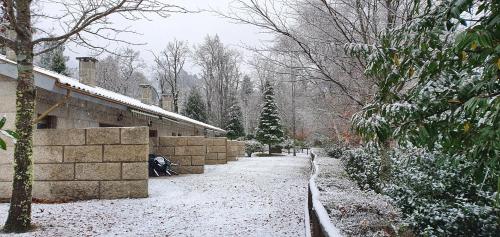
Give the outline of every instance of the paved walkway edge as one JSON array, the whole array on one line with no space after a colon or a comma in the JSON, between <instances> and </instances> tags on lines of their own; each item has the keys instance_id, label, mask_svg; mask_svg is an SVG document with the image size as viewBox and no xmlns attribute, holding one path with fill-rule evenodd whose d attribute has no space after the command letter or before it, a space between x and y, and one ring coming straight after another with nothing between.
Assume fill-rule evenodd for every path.
<instances>
[{"instance_id":1,"label":"paved walkway edge","mask_svg":"<svg viewBox=\"0 0 500 237\"><path fill-rule=\"evenodd\" d=\"M313 237L341 237L340 230L333 225L326 210L321 202L319 198L320 194L316 184L315 179L319 173L319 169L315 161L316 153L311 149L311 156L310 160L311 164L311 177L309 181L308 190L308 212L307 212L309 216L308 221L310 221L309 225L310 229L308 233Z\"/></svg>"}]
</instances>

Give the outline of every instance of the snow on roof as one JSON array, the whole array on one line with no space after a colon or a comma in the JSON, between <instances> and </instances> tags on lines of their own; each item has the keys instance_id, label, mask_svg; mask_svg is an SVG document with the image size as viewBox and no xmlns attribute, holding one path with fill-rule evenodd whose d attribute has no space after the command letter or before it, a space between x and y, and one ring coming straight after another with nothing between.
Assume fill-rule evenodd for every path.
<instances>
[{"instance_id":1,"label":"snow on roof","mask_svg":"<svg viewBox=\"0 0 500 237\"><path fill-rule=\"evenodd\" d=\"M82 91L91 96L94 96L98 98L104 98L111 101L130 106L143 111L168 118L182 121L220 132L226 132L225 130L187 117L173 112L167 111L157 106L145 104L139 100L111 91L103 88L86 85L78 81L78 80L40 67L34 66L34 71L48 76L55 79L60 85L68 86L74 89ZM17 63L6 58L5 55L0 55L0 60L2 60L12 64L17 64Z\"/></svg>"}]
</instances>

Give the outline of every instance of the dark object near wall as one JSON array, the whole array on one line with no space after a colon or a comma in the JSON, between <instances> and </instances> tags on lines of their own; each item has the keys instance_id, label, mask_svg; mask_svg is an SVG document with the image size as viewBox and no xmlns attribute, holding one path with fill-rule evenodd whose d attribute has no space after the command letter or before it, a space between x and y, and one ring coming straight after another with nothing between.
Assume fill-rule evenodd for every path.
<instances>
[{"instance_id":1,"label":"dark object near wall","mask_svg":"<svg viewBox=\"0 0 500 237\"><path fill-rule=\"evenodd\" d=\"M270 149L270 153L274 153L281 154L282 152L283 147L281 146L272 146Z\"/></svg>"},{"instance_id":2,"label":"dark object near wall","mask_svg":"<svg viewBox=\"0 0 500 237\"><path fill-rule=\"evenodd\" d=\"M178 173L174 171L173 171L172 167L178 165L173 163L168 159L162 156L154 155L155 154L150 154L148 164L149 162L149 176L151 177L168 176L177 175Z\"/></svg>"}]
</instances>

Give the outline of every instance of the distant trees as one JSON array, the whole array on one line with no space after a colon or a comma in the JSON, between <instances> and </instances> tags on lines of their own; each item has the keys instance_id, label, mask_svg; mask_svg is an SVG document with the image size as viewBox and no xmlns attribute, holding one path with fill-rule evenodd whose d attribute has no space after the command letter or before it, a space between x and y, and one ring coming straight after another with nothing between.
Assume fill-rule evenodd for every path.
<instances>
[{"instance_id":1,"label":"distant trees","mask_svg":"<svg viewBox=\"0 0 500 237\"><path fill-rule=\"evenodd\" d=\"M239 86L241 74L240 69L240 54L236 51L231 49L223 44L217 35L215 36L207 36L204 42L197 46L194 51L194 60L197 65L201 67L201 78L203 81L203 89L207 104L207 109L210 120L215 124L221 127L225 127L228 120L228 112L231 105L229 99L231 94L237 92Z\"/></svg>"},{"instance_id":2,"label":"distant trees","mask_svg":"<svg viewBox=\"0 0 500 237\"><path fill-rule=\"evenodd\" d=\"M226 136L230 139L234 139L245 136L245 131L243 125L243 116L240 105L239 104L237 99L235 95L231 96L231 105L229 109L227 126L225 128L227 132Z\"/></svg>"},{"instance_id":3,"label":"distant trees","mask_svg":"<svg viewBox=\"0 0 500 237\"><path fill-rule=\"evenodd\" d=\"M59 45L57 46L52 43L45 43L44 48L55 48L52 50L44 53L40 55L40 59L39 62L40 66L44 68L64 75L69 76L69 72L67 67L66 66L66 62L68 61L68 57L64 55L65 47L64 45Z\"/></svg>"},{"instance_id":4,"label":"distant trees","mask_svg":"<svg viewBox=\"0 0 500 237\"><path fill-rule=\"evenodd\" d=\"M260 118L259 125L256 132L256 139L260 142L269 146L269 154L271 151L271 146L277 144L281 143L284 139L284 134L281 123L280 118L278 114L278 109L275 102L274 94L274 90L272 86L269 82L266 82L264 89L264 104L262 109Z\"/></svg>"},{"instance_id":5,"label":"distant trees","mask_svg":"<svg viewBox=\"0 0 500 237\"><path fill-rule=\"evenodd\" d=\"M129 48L119 49L115 54L102 58L97 65L96 79L98 86L115 92L136 98L140 98L140 94L139 85L148 82L142 70L145 67L139 52Z\"/></svg>"},{"instance_id":6,"label":"distant trees","mask_svg":"<svg viewBox=\"0 0 500 237\"><path fill-rule=\"evenodd\" d=\"M184 106L185 108L183 112L184 115L190 118L203 122L207 122L207 113L205 103L198 89L194 88L192 89L191 89L190 93Z\"/></svg>"},{"instance_id":7,"label":"distant trees","mask_svg":"<svg viewBox=\"0 0 500 237\"><path fill-rule=\"evenodd\" d=\"M249 107L251 98L254 92L254 84L251 79L247 74L243 78L241 85L240 94L241 99L243 107L243 112L242 110L243 118L243 126L245 130L245 132L249 133L253 133L250 130L249 122L250 118L249 117L250 109Z\"/></svg>"},{"instance_id":8,"label":"distant trees","mask_svg":"<svg viewBox=\"0 0 500 237\"><path fill-rule=\"evenodd\" d=\"M179 100L181 72L182 72L184 65L189 53L189 49L186 42L174 39L173 41L168 43L165 49L161 51L159 55L154 55L155 59L155 63L154 70L157 81L158 80L160 92L162 94L167 94L167 92L172 95L173 99L173 106L174 112L179 113Z\"/></svg>"}]
</instances>

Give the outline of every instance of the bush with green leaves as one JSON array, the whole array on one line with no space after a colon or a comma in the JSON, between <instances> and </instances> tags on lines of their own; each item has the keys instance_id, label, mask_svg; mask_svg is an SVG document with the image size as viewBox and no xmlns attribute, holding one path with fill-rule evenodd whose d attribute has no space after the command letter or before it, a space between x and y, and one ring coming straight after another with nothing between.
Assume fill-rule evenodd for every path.
<instances>
[{"instance_id":1,"label":"bush with green leaves","mask_svg":"<svg viewBox=\"0 0 500 237\"><path fill-rule=\"evenodd\" d=\"M500 36L499 17L500 1L456 0L444 0L433 3L426 1L415 1L412 11L417 11L417 17L397 28L390 30L379 39L379 43L371 45L351 44L347 46L348 52L366 59L366 74L377 81L377 90L372 102L368 104L358 113L353 116L353 127L366 139L383 143L394 138L401 143L408 143L431 150L438 149L450 155L463 154L477 165L469 168L475 175L475 182L482 182L486 178L486 185L496 187L500 179Z\"/></svg>"},{"instance_id":2,"label":"bush with green leaves","mask_svg":"<svg viewBox=\"0 0 500 237\"><path fill-rule=\"evenodd\" d=\"M341 158L347 148L347 147L341 144L333 142L326 142L328 143L324 143L323 148L324 152L330 157L335 158Z\"/></svg>"},{"instance_id":3,"label":"bush with green leaves","mask_svg":"<svg viewBox=\"0 0 500 237\"><path fill-rule=\"evenodd\" d=\"M500 1L460 0L445 0L441 1L414 1L408 10L410 16L407 22L382 34L376 44L348 44L345 50L366 61L365 74L376 81L377 90L372 101L352 117L353 127L365 140L379 143L383 167L392 172L392 180L384 179L388 194L395 199L418 235L459 236L490 236L499 233L498 209L499 201L493 202L493 194L500 192L500 26ZM390 141L396 141L400 144L432 151L427 154L411 155L413 159L393 159L392 167L386 167ZM365 176L365 168L355 168ZM360 161L362 157L352 157L353 161ZM401 166L401 162L406 162L408 166Z\"/></svg>"},{"instance_id":4,"label":"bush with green leaves","mask_svg":"<svg viewBox=\"0 0 500 237\"><path fill-rule=\"evenodd\" d=\"M14 131L2 128L5 126L7 120L5 116L1 117L3 118L0 118L0 134L1 134L9 139L13 140L14 142L17 140L18 136ZM5 150L7 149L7 145L5 141L5 139L4 141L0 135L0 149Z\"/></svg>"},{"instance_id":5,"label":"bush with green leaves","mask_svg":"<svg viewBox=\"0 0 500 237\"><path fill-rule=\"evenodd\" d=\"M264 145L259 142L255 140L249 140L245 141L245 152L249 158L252 154L256 152L263 152L264 150Z\"/></svg>"},{"instance_id":6,"label":"bush with green leaves","mask_svg":"<svg viewBox=\"0 0 500 237\"><path fill-rule=\"evenodd\" d=\"M372 190L376 192L381 192L382 188L380 177L380 157L379 152L375 145L371 144L370 145L345 151L342 157L343 164L346 171L350 178L357 182L358 186L363 190Z\"/></svg>"},{"instance_id":7,"label":"bush with green leaves","mask_svg":"<svg viewBox=\"0 0 500 237\"><path fill-rule=\"evenodd\" d=\"M477 165L462 155L449 156L437 151L433 152L427 152L422 149L397 149L392 154L394 172L390 183L385 186L383 192L392 198L401 210L405 221L417 234L425 236L494 236L500 232L500 210L498 194L493 190L483 183L476 183L474 175L469 171Z\"/></svg>"}]
</instances>

